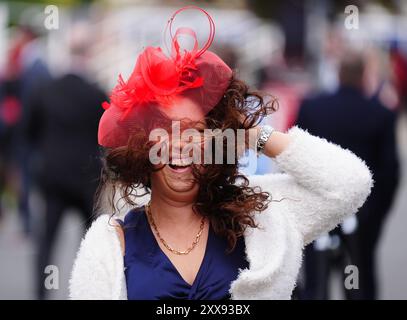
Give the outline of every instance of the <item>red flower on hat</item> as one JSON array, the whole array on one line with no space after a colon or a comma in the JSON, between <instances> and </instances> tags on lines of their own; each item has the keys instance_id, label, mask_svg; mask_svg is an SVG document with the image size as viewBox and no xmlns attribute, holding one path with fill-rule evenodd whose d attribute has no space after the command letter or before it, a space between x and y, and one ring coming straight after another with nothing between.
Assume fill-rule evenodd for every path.
<instances>
[{"instance_id":1,"label":"red flower on hat","mask_svg":"<svg viewBox=\"0 0 407 320\"><path fill-rule=\"evenodd\" d=\"M161 48L148 47L140 54L135 67L131 75L125 82L120 74L118 83L112 91L110 99L111 103L123 110L122 120L124 119L132 109L141 104L155 102L164 105L169 102L174 96L188 89L199 87L203 85L203 78L198 75L197 68L194 61L198 54L196 47L191 51L185 50L182 54L176 37L173 41L173 54L168 58L163 52ZM111 105L106 102L103 105L104 109L108 109ZM196 41L195 33L193 35Z\"/></svg>"}]
</instances>

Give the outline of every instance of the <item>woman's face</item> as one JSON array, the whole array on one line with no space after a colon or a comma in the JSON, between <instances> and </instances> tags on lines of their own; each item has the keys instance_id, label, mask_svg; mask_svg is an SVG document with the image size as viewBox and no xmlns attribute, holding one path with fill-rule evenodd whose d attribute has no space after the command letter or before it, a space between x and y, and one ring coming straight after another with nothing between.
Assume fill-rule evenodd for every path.
<instances>
[{"instance_id":1,"label":"woman's face","mask_svg":"<svg viewBox=\"0 0 407 320\"><path fill-rule=\"evenodd\" d=\"M192 165L187 160L191 154L184 155L180 154L179 156L173 157L173 153L169 152L169 162L162 167L162 165L157 165L156 168L162 168L154 172L151 177L151 182L152 192L159 193L164 196L171 199L181 201L192 201L197 195L199 188L194 176ZM201 120L205 117L200 107L189 100L183 99L177 103L177 105L171 108L163 110L172 120L178 121L187 119L191 121L191 125L186 127L182 126L180 133L189 128L194 128L201 133L205 127ZM169 136L168 146L170 151L174 148L181 151L187 142L177 139L173 139L173 132L168 132Z\"/></svg>"}]
</instances>

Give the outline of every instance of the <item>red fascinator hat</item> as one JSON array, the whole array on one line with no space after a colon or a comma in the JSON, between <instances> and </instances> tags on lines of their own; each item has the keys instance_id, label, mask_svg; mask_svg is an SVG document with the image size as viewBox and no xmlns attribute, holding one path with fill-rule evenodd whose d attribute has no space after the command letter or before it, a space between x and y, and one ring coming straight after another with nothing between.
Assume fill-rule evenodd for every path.
<instances>
[{"instance_id":1,"label":"red fascinator hat","mask_svg":"<svg viewBox=\"0 0 407 320\"><path fill-rule=\"evenodd\" d=\"M168 57L160 47L146 47L138 58L134 69L127 82L120 76L117 84L113 89L110 96L110 103L104 101L103 106L105 110L100 120L98 134L98 141L101 146L112 148L126 145L137 127L142 127L151 115L154 107L164 111L170 108L177 108L177 101L181 98L187 98L191 100L201 108L202 114L207 114L222 98L232 78L232 70L215 54L208 50L214 38L215 30L214 22L209 14L201 8L189 6L180 9L174 13L167 25L171 38L171 53ZM199 48L195 32L189 28L178 28L173 35L172 23L176 15L185 9L197 9L204 13L208 19L210 28L209 37L203 48ZM191 50L181 49L178 40L179 35L186 35L193 38L194 44Z\"/></svg>"}]
</instances>

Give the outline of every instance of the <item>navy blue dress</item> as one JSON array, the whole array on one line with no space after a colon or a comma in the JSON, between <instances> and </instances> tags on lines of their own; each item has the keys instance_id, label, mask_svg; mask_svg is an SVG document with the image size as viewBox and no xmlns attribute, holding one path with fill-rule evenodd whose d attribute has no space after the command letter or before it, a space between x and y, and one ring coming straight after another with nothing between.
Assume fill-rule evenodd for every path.
<instances>
[{"instance_id":1,"label":"navy blue dress","mask_svg":"<svg viewBox=\"0 0 407 320\"><path fill-rule=\"evenodd\" d=\"M153 233L144 210L131 210L125 217L124 222L118 221L124 226L125 248L124 262L128 300L137 300L176 299L212 300L230 299L229 291L231 282L237 278L239 270L248 267L245 251L245 245L243 237L238 238L235 250L228 254L224 251L227 249L227 241L223 238L216 235L210 225L209 230L207 244L203 260L192 286L185 281L170 260L161 249Z\"/></svg>"}]
</instances>

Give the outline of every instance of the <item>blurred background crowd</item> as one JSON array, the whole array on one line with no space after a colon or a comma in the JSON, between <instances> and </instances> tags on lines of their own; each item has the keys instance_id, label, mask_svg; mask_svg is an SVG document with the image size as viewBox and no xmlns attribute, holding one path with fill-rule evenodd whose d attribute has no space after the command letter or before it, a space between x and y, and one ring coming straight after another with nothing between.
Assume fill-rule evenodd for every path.
<instances>
[{"instance_id":1,"label":"blurred background crowd","mask_svg":"<svg viewBox=\"0 0 407 320\"><path fill-rule=\"evenodd\" d=\"M364 159L374 173L375 185L372 194L357 216L350 218L329 234L324 235L306 248L303 267L293 299L407 299L407 248L405 230L407 223L407 190L405 170L407 160L407 2L400 0L356 0L352 1L316 0L209 0L203 1L147 0L56 0L52 1L26 1L0 1L0 299L63 299L67 297L68 278L81 237L92 220L92 203L100 169L98 157L97 132L98 121L103 110L101 105L121 73L125 80L133 68L138 53L147 45L163 46L165 39L163 33L167 20L176 9L189 3L205 8L213 17L216 24L216 36L212 48L234 69L238 76L253 86L275 96L279 102L279 110L265 121L282 131L296 125L351 150ZM182 14L182 23L198 30L198 39L206 39L208 32L205 18L187 11ZM271 160L260 157L255 172L261 174L277 171ZM44 285L48 265L56 266L57 274L51 289L47 290ZM347 287L348 266L358 266L353 288Z\"/></svg>"}]
</instances>

